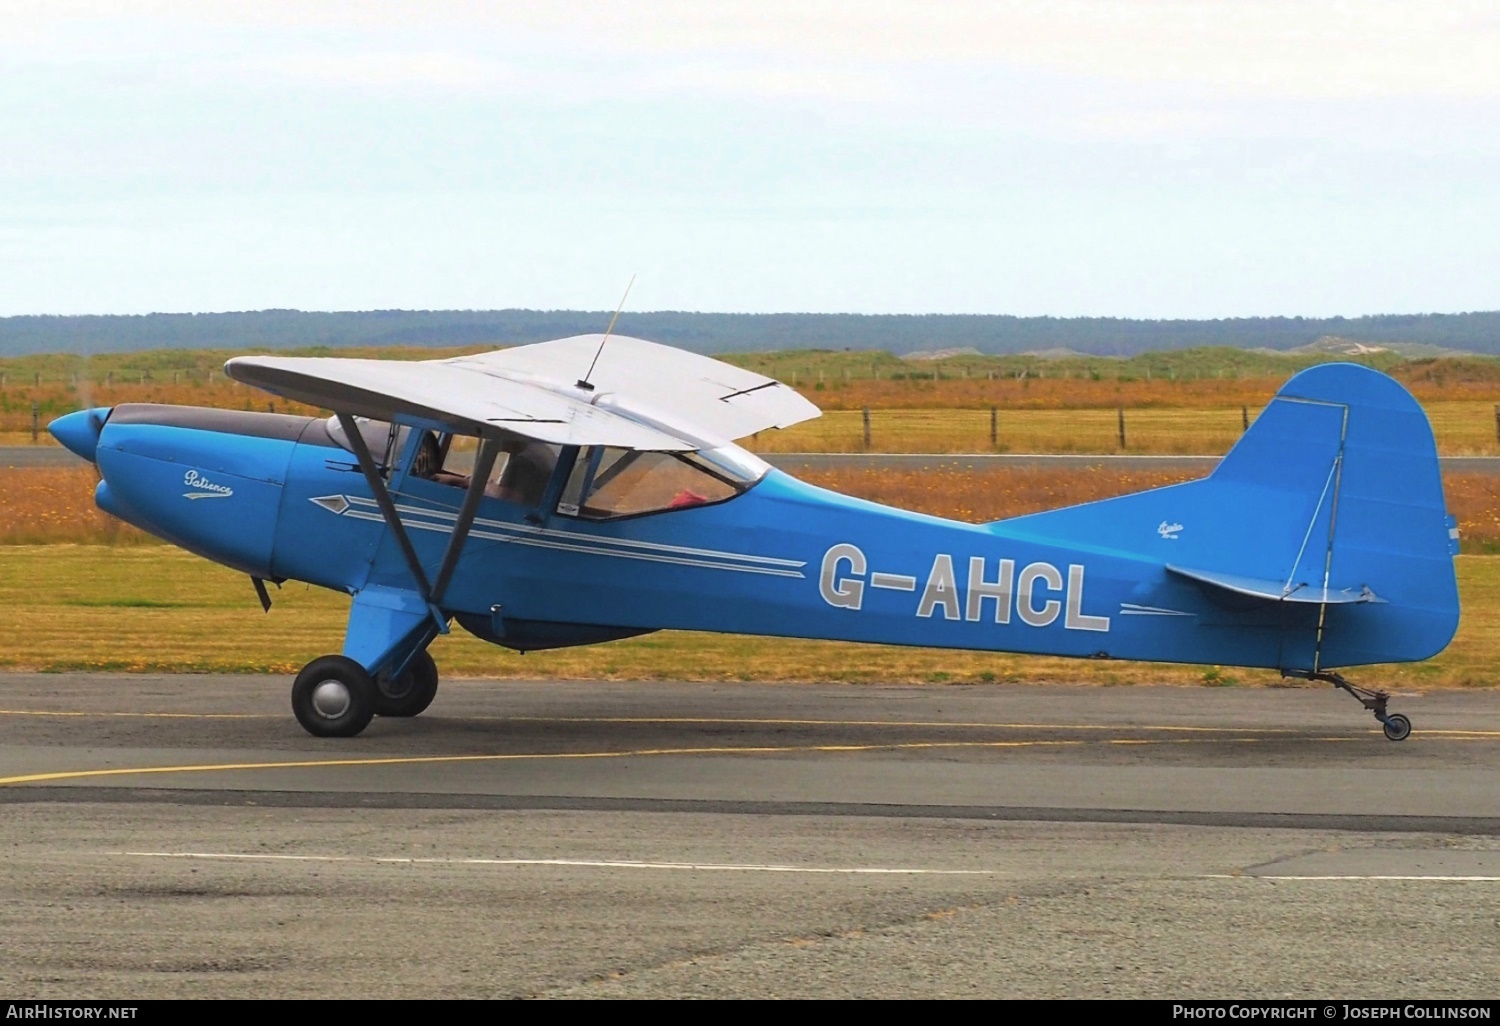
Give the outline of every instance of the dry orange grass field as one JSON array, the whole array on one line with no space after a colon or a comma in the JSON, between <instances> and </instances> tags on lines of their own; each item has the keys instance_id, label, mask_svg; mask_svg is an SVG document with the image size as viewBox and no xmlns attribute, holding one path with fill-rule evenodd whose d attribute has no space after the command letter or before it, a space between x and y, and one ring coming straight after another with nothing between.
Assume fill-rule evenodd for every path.
<instances>
[{"instance_id":1,"label":"dry orange grass field","mask_svg":"<svg viewBox=\"0 0 1500 1026\"><path fill-rule=\"evenodd\" d=\"M794 385L822 408L832 410L931 408L964 409L1077 409L1191 407L1222 408L1262 406L1288 377L1310 362L1262 357L1246 361L1247 354L1230 350L1200 350L1195 352L1159 353L1124 361L1090 358L1055 361L1017 358L956 357L938 361L902 361L881 353L869 358L851 353L794 353L747 354L729 359ZM1390 358L1376 361L1425 403L1449 401L1500 402L1500 362L1487 358L1401 360Z\"/></svg>"},{"instance_id":2,"label":"dry orange grass field","mask_svg":"<svg viewBox=\"0 0 1500 1026\"><path fill-rule=\"evenodd\" d=\"M1287 375L1248 378L1202 379L1189 381L1062 378L901 380L830 382L821 389L800 382L797 389L824 410L895 409L987 409L992 406L1017 410L1110 409L1123 405L1128 409L1193 407L1232 408L1263 406L1284 382ZM1493 403L1500 400L1500 385L1490 381L1439 382L1397 374L1422 403L1459 401Z\"/></svg>"},{"instance_id":3,"label":"dry orange grass field","mask_svg":"<svg viewBox=\"0 0 1500 1026\"><path fill-rule=\"evenodd\" d=\"M1119 446L1119 411L1115 409L997 409L994 415L995 435L992 443L990 409L871 409L869 447L864 445L864 416L861 410L828 410L821 417L778 431L765 432L744 442L753 451L769 453L807 452L1040 453L1224 454L1240 438L1247 420L1252 424L1262 407L1156 407L1124 409L1126 445ZM1486 402L1431 402L1425 407L1443 455L1500 455L1494 405Z\"/></svg>"},{"instance_id":4,"label":"dry orange grass field","mask_svg":"<svg viewBox=\"0 0 1500 1026\"><path fill-rule=\"evenodd\" d=\"M1245 381L1140 382L1048 381L1027 390L1014 381L860 382L828 391L802 390L825 411L822 416L786 430L765 432L744 443L759 452L960 452L1221 454L1228 450L1276 389L1277 379L1251 390ZM221 374L214 383L153 381L95 386L86 390L61 383L0 390L0 445L31 444L31 401L38 400L39 441L52 444L44 429L49 419L87 404L108 406L128 402L149 402L315 415L319 411L225 381ZM1500 455L1495 396L1462 384L1430 389L1423 401L1444 455ZM1123 408L1127 443L1120 447L1118 416ZM870 444L866 447L863 409L869 407ZM996 410L992 442L990 409Z\"/></svg>"},{"instance_id":5,"label":"dry orange grass field","mask_svg":"<svg viewBox=\"0 0 1500 1026\"><path fill-rule=\"evenodd\" d=\"M828 410L820 417L784 430L765 432L744 440L746 447L761 453L815 452L1042 453L1223 454L1241 436L1246 415L1252 423L1261 408L1188 407L1126 409L1126 447L1118 445L1118 415L1116 409L997 410L995 443L991 442L989 409L872 409L870 447L864 445L863 414L858 410ZM1493 404L1479 402L1430 403L1426 408L1443 455L1500 455ZM30 430L0 432L0 445L30 445ZM256 408L286 411L288 404L264 403ZM42 428L41 444L54 444Z\"/></svg>"}]
</instances>

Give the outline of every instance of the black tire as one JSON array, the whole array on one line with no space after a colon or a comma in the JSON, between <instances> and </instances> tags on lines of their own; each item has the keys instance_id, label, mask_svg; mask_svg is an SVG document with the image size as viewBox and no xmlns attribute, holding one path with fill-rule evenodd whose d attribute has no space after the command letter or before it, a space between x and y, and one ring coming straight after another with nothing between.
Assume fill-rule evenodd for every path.
<instances>
[{"instance_id":1,"label":"black tire","mask_svg":"<svg viewBox=\"0 0 1500 1026\"><path fill-rule=\"evenodd\" d=\"M340 655L329 655L314 660L305 666L296 679L292 689L292 707L297 720L310 734L320 737L354 737L368 725L374 714L375 682L359 663Z\"/></svg>"},{"instance_id":2,"label":"black tire","mask_svg":"<svg viewBox=\"0 0 1500 1026\"><path fill-rule=\"evenodd\" d=\"M386 717L415 717L430 705L438 691L439 677L437 666L426 650L413 657L400 677L392 678L384 672L377 676L373 693L375 715Z\"/></svg>"},{"instance_id":3,"label":"black tire","mask_svg":"<svg viewBox=\"0 0 1500 1026\"><path fill-rule=\"evenodd\" d=\"M1402 741L1410 735L1412 728L1410 719L1404 714L1389 714L1383 724L1384 735L1391 741Z\"/></svg>"}]
</instances>

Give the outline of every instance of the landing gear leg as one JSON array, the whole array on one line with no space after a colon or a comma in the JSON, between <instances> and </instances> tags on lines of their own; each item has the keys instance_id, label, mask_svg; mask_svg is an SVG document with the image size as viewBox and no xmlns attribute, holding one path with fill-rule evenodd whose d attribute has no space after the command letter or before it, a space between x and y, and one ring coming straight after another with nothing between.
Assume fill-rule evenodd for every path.
<instances>
[{"instance_id":1,"label":"landing gear leg","mask_svg":"<svg viewBox=\"0 0 1500 1026\"><path fill-rule=\"evenodd\" d=\"M430 654L424 650L411 658L404 670L394 678L388 671L383 671L375 678L374 699L374 714L385 717L414 717L424 711L435 697L439 682L438 670Z\"/></svg>"},{"instance_id":2,"label":"landing gear leg","mask_svg":"<svg viewBox=\"0 0 1500 1026\"><path fill-rule=\"evenodd\" d=\"M1354 685L1337 673L1326 671L1313 671L1297 675L1310 680L1331 683L1337 688L1347 692L1369 710L1382 725L1385 736L1392 741L1402 741L1410 735L1412 728L1411 720L1403 714L1387 712L1388 692L1364 688Z\"/></svg>"}]
</instances>

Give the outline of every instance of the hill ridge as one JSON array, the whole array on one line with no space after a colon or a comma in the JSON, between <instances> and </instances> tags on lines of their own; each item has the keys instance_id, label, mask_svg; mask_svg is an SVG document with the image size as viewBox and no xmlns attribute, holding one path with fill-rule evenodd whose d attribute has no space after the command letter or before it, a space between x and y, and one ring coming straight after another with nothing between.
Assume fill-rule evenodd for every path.
<instances>
[{"instance_id":1,"label":"hill ridge","mask_svg":"<svg viewBox=\"0 0 1500 1026\"><path fill-rule=\"evenodd\" d=\"M1325 318L1269 317L1208 320L1028 317L970 314L739 314L672 311L623 312L615 330L708 354L803 349L883 350L899 356L912 352L972 349L989 356L1067 350L1094 356L1130 356L1145 352L1213 346L1284 351L1314 344L1327 336L1358 343L1419 345L1482 354L1500 354L1500 311ZM326 312L273 309L245 312L121 315L24 315L0 318L0 357L52 352L90 354L158 349L245 349L405 345L412 346L509 345L602 331L610 311L532 310L389 310Z\"/></svg>"}]
</instances>

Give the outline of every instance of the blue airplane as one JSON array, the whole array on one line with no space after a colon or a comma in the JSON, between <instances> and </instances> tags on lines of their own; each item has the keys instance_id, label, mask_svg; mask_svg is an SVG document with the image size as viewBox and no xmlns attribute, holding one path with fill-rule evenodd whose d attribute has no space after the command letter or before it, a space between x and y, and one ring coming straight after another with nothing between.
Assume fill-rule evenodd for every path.
<instances>
[{"instance_id":1,"label":"blue airplane","mask_svg":"<svg viewBox=\"0 0 1500 1026\"><path fill-rule=\"evenodd\" d=\"M454 623L486 641L521 651L598 643L667 628L1067 656L1261 667L1346 690L1375 715L1392 741L1409 735L1410 719L1387 710L1388 694L1350 684L1337 668L1428 659L1446 647L1457 627L1456 523L1446 510L1433 433L1420 405L1394 379L1355 364L1322 364L1292 377L1211 475L1201 480L998 522L972 525L883 506L808 485L772 468L732 440L817 416L817 407L777 381L695 354L606 332L436 362L242 356L225 364L230 377L280 396L336 411L329 419L145 404L79 411L52 422L51 433L101 471L95 499L101 510L249 577L268 610L267 581L301 580L353 596L342 652L312 660L294 681L292 709L314 736L356 736L377 716L415 717L434 699L439 674L427 646Z\"/></svg>"}]
</instances>

